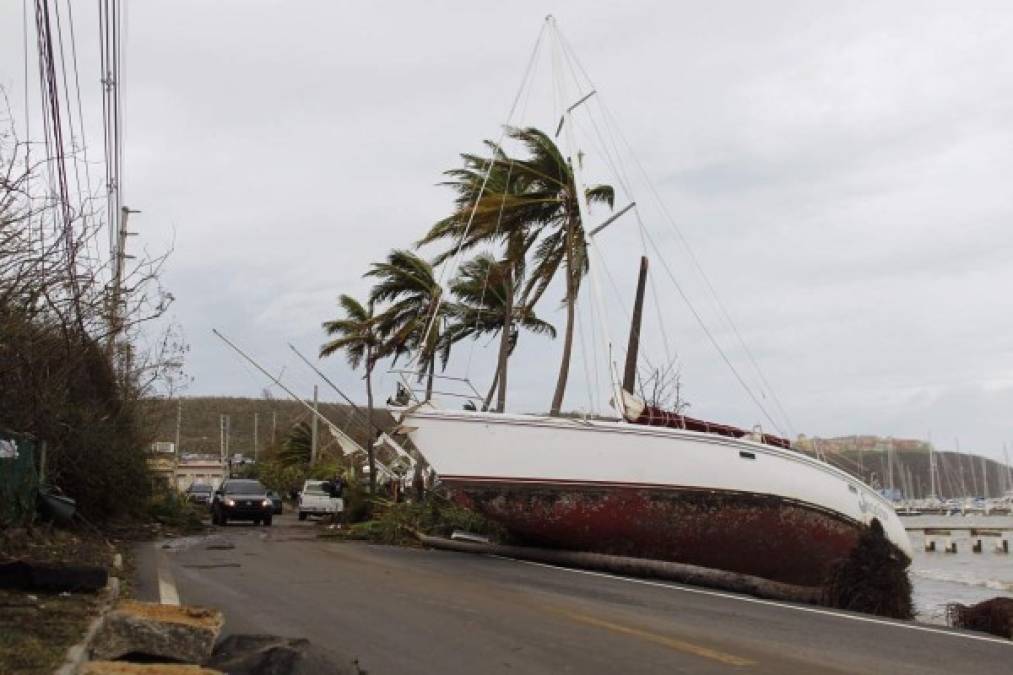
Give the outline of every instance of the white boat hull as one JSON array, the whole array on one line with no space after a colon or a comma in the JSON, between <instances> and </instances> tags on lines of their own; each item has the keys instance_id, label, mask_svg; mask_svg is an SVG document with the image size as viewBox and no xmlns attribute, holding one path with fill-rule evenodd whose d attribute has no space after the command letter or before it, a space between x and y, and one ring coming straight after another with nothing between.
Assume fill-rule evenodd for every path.
<instances>
[{"instance_id":1,"label":"white boat hull","mask_svg":"<svg viewBox=\"0 0 1013 675\"><path fill-rule=\"evenodd\" d=\"M461 500L505 525L517 538L536 544L673 560L742 572L793 583L818 585L833 562L850 552L863 526L878 518L890 540L910 557L912 545L891 504L848 473L796 452L750 441L702 433L613 422L441 410L426 405L403 412L401 424L442 481Z\"/></svg>"}]
</instances>

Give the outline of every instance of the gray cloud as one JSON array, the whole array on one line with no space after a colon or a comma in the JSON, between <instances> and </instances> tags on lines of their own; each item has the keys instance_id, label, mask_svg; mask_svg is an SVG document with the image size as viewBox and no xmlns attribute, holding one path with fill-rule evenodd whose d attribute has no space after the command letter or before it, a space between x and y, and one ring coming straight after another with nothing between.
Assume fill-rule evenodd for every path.
<instances>
[{"instance_id":1,"label":"gray cloud","mask_svg":"<svg viewBox=\"0 0 1013 675\"><path fill-rule=\"evenodd\" d=\"M997 456L1004 438L1013 440L1008 413L1013 396L1013 352L1008 341L1013 313L1013 190L1013 11L1004 3L665 3L620 5L563 2L553 11L664 197L799 431L814 434L866 432L962 439L962 445ZM313 352L340 292L365 293L365 267L395 246L406 246L449 208L450 194L434 185L458 155L497 133L546 9L538 3L163 3L130 4L126 48L126 196L145 244L155 249L176 241L166 281L178 298L174 311L193 347L189 361L194 393L258 393L263 384L209 336L213 325L225 330L306 391L311 384L283 346L290 339ZM761 420L655 264L667 331L682 359L686 390L695 413L748 425ZM541 411L548 406L559 344L525 336L511 376L512 408ZM751 370L660 214L645 205L645 222L665 248L667 262L744 375ZM76 14L91 145L100 148L95 21L84 6ZM0 78L20 106L20 7L12 3L0 9ZM628 297L640 244L632 230L615 229L601 239L620 294ZM453 366L486 386L492 349L460 347ZM588 405L583 365L578 354L568 405ZM344 387L359 388L358 377L337 360L326 365ZM532 95L530 122L552 127L551 105L538 106ZM611 322L618 336L622 311L609 299ZM549 301L541 310L561 323L562 316ZM663 349L653 337L648 350L659 359ZM585 341L590 349L590 315L584 314Z\"/></svg>"}]
</instances>

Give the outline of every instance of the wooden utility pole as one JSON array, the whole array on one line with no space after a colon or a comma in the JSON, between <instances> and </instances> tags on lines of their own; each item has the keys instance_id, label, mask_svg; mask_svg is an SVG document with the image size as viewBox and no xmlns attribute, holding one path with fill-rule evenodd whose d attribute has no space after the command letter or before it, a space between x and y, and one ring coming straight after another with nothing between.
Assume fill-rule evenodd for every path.
<instances>
[{"instance_id":1,"label":"wooden utility pole","mask_svg":"<svg viewBox=\"0 0 1013 675\"><path fill-rule=\"evenodd\" d=\"M635 395L636 371L642 322L643 305L648 269L648 260L647 256L641 256L640 267L634 306L632 314L622 389ZM656 376L661 377L660 371Z\"/></svg>"},{"instance_id":2,"label":"wooden utility pole","mask_svg":"<svg viewBox=\"0 0 1013 675\"><path fill-rule=\"evenodd\" d=\"M175 452L178 458L181 452L180 446L181 438L181 427L182 405L182 401L180 398L177 402L177 415L175 435Z\"/></svg>"},{"instance_id":3,"label":"wooden utility pole","mask_svg":"<svg viewBox=\"0 0 1013 675\"><path fill-rule=\"evenodd\" d=\"M253 422L253 447L254 461L256 462L258 458L258 451L259 447L258 440L258 413L255 412Z\"/></svg>"},{"instance_id":4,"label":"wooden utility pole","mask_svg":"<svg viewBox=\"0 0 1013 675\"><path fill-rule=\"evenodd\" d=\"M277 412L272 410L272 446L276 445L277 419Z\"/></svg>"},{"instance_id":5,"label":"wooden utility pole","mask_svg":"<svg viewBox=\"0 0 1013 675\"><path fill-rule=\"evenodd\" d=\"M220 459L223 465L225 464L225 457L226 453L225 448L225 414L220 414Z\"/></svg>"},{"instance_id":6,"label":"wooden utility pole","mask_svg":"<svg viewBox=\"0 0 1013 675\"><path fill-rule=\"evenodd\" d=\"M318 441L318 386L314 384L313 393L313 408L316 414L313 415L311 421L311 456L310 460L311 466L315 464L317 459Z\"/></svg>"}]
</instances>

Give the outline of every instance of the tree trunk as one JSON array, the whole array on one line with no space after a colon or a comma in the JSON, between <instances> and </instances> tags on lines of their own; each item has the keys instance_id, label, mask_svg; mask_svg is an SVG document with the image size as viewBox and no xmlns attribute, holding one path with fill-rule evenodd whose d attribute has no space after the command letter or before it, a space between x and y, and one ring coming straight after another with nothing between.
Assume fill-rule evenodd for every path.
<instances>
[{"instance_id":1,"label":"tree trunk","mask_svg":"<svg viewBox=\"0 0 1013 675\"><path fill-rule=\"evenodd\" d=\"M499 350L497 370L498 378L498 390L496 412L503 412L505 408L507 376L507 362L509 355L509 348L513 310L513 276L511 267L507 265L505 283L506 300Z\"/></svg>"},{"instance_id":2,"label":"tree trunk","mask_svg":"<svg viewBox=\"0 0 1013 675\"><path fill-rule=\"evenodd\" d=\"M497 389L499 374L499 370L498 368L494 375L494 379L486 396L482 407L482 411L487 411L490 407L493 396Z\"/></svg>"},{"instance_id":3,"label":"tree trunk","mask_svg":"<svg viewBox=\"0 0 1013 675\"><path fill-rule=\"evenodd\" d=\"M565 260L566 270L566 301L567 315L562 356L557 383L550 410L550 415L558 416L561 409L566 387L571 356L575 314L575 277L573 249L573 221L571 216L567 227Z\"/></svg>"},{"instance_id":4,"label":"tree trunk","mask_svg":"<svg viewBox=\"0 0 1013 675\"><path fill-rule=\"evenodd\" d=\"M367 396L368 416L370 427L368 431L369 437L369 442L367 447L368 461L370 472L370 494L375 496L376 492L375 438L374 437L375 424L374 419L374 405L371 381L371 375L373 367L370 350L367 348L366 380L367 388Z\"/></svg>"},{"instance_id":5,"label":"tree trunk","mask_svg":"<svg viewBox=\"0 0 1013 675\"><path fill-rule=\"evenodd\" d=\"M428 370L425 401L429 401L432 399L435 365L436 355L434 350L434 354L430 358L428 364Z\"/></svg>"}]
</instances>

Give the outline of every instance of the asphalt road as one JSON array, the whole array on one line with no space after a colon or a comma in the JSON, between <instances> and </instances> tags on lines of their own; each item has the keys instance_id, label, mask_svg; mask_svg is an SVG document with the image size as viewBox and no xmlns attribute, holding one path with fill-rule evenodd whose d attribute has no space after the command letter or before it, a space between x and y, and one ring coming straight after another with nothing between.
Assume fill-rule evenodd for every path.
<instances>
[{"instance_id":1,"label":"asphalt road","mask_svg":"<svg viewBox=\"0 0 1013 675\"><path fill-rule=\"evenodd\" d=\"M735 671L763 673L1009 673L1013 659L1013 642L942 628L781 604L666 583L622 578L468 554L317 540L317 526L285 515L270 528L239 524L216 528L211 535L145 546L139 550L136 594L143 599L215 606L225 611L227 633L264 633L306 638L342 660L353 654L368 673L721 673Z\"/></svg>"}]
</instances>

